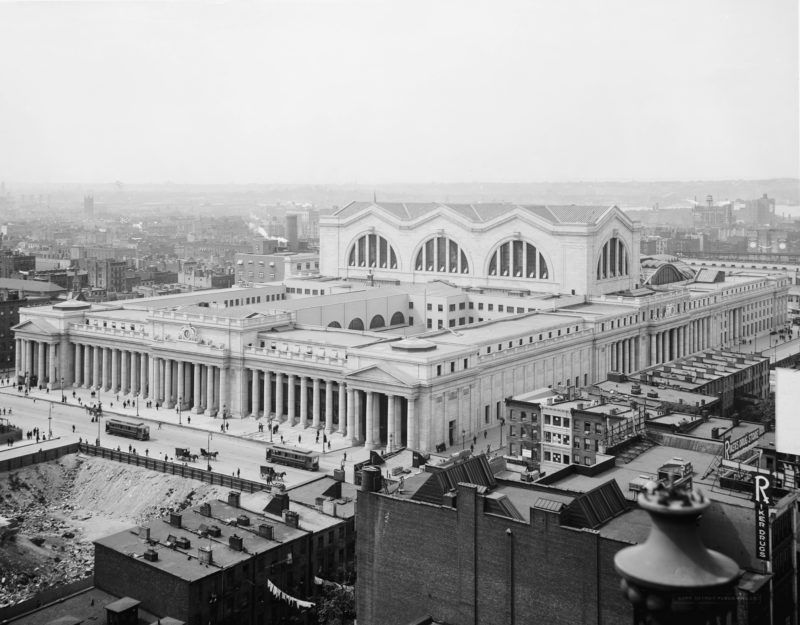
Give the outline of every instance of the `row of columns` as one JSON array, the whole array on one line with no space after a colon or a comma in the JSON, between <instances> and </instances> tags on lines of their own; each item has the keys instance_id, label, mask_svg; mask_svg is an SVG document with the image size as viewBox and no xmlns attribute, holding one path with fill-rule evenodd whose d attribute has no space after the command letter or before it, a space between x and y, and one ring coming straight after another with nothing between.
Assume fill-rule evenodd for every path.
<instances>
[{"instance_id":1,"label":"row of columns","mask_svg":"<svg viewBox=\"0 0 800 625\"><path fill-rule=\"evenodd\" d=\"M655 333L650 336L650 365L661 364L716 345L717 343L712 336L713 328L711 316L693 320L687 324Z\"/></svg>"},{"instance_id":2,"label":"row of columns","mask_svg":"<svg viewBox=\"0 0 800 625\"><path fill-rule=\"evenodd\" d=\"M275 418L279 422L305 428L322 429L329 434L336 432L354 443L362 442L369 448L386 446L390 451L399 446L417 447L418 443L414 400L409 397L352 388L342 381L275 372L252 368L245 381L249 389L249 415L254 416L262 415ZM385 417L386 437L382 440L381 429L382 415L379 408L384 394L387 407ZM405 439L402 433L405 418Z\"/></svg>"},{"instance_id":3,"label":"row of columns","mask_svg":"<svg viewBox=\"0 0 800 625\"><path fill-rule=\"evenodd\" d=\"M58 351L61 346L55 343L18 338L15 342L15 366L17 373L26 376L26 384L29 384L32 376L36 376L37 385L55 385L58 377L57 363Z\"/></svg>"},{"instance_id":4,"label":"row of columns","mask_svg":"<svg viewBox=\"0 0 800 625\"><path fill-rule=\"evenodd\" d=\"M612 371L624 373L631 373L638 370L639 354L639 341L637 336L633 338L621 340L611 344L611 359L610 366Z\"/></svg>"}]
</instances>

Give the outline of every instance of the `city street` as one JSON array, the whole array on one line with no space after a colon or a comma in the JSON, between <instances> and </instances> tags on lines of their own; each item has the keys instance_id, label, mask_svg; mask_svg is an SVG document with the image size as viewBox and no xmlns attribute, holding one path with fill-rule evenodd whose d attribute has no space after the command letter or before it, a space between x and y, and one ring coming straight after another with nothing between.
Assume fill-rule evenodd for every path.
<instances>
[{"instance_id":1,"label":"city street","mask_svg":"<svg viewBox=\"0 0 800 625\"><path fill-rule=\"evenodd\" d=\"M162 458L166 455L173 459L176 447L189 448L192 454L200 454L200 448L219 452L217 459L211 462L213 471L235 475L238 469L242 478L260 481L260 465L266 465L265 451L270 439L268 422L261 418L227 419L225 433L221 432L222 420L181 411L180 416L175 410L140 407L138 418L136 407L122 408L123 397L102 391L103 415L100 424L100 445L127 450L129 444L139 453ZM12 447L0 447L0 459L81 440L94 442L98 436L98 423L92 421L84 406L96 400L88 389L67 389L67 403L61 403L59 390L45 391L31 390L27 397L12 386L0 387L0 411L11 409L12 414L3 416L23 430L23 439ZM286 471L285 482L288 487L308 482L341 467L343 460L348 483L353 481L353 464L369 459L369 450L362 445L353 446L342 435L335 433L329 437L330 449L322 450L322 431L316 444L316 430L283 423L271 440L279 445L283 436L284 445L314 450L320 453L320 471L310 472L273 464L276 471ZM141 441L105 434L103 422L107 418L120 418L133 422L141 422L150 426L150 441ZM488 450L498 453L501 433L499 424L478 437L476 453ZM411 467L411 452L407 450L387 463L387 469L396 466ZM44 436L52 430L53 439L39 442L26 440L24 433L37 427ZM443 457L461 450L461 445L457 444L447 450ZM192 466L206 467L206 460L200 457ZM465 439L464 447L469 447L473 433ZM264 423L264 432L259 432L259 423Z\"/></svg>"},{"instance_id":2,"label":"city street","mask_svg":"<svg viewBox=\"0 0 800 625\"><path fill-rule=\"evenodd\" d=\"M200 448L218 452L217 459L210 462L215 472L235 475L239 471L242 478L260 481L260 465L266 465L265 456L266 445L270 439L269 432L258 432L258 423L255 419L227 420L228 428L224 434L220 430L221 420L181 412L179 424L178 415L174 410L140 408L138 418L135 408L122 409L110 394L103 393L101 399L104 405L103 416L99 423L92 421L84 406L78 403L77 397L91 401L90 392L85 389L76 390L76 399L69 388L66 403L61 403L59 391L32 391L27 398L13 387L3 387L0 391L0 411L11 409L12 414L4 417L23 430L23 440L10 447L0 448L0 458L79 440L94 442L99 435L101 445L127 451L130 444L139 454L162 458L174 456L176 447L188 448L192 454L200 454ZM339 467L344 453L348 450L347 465L368 458L368 452L362 447L349 448L342 436L335 434L331 437L331 451L320 455L320 472L310 472L273 464L278 472L286 471L285 482L289 487L310 481ZM103 421L107 418L120 418L133 422L142 422L150 426L150 441L142 441L106 434ZM282 426L273 439L278 444L282 435L287 446L302 447L322 452L322 443L314 444L315 430ZM37 427L44 437L52 431L53 440L38 442L26 438L24 433ZM200 457L190 465L206 468L206 460Z\"/></svg>"}]
</instances>

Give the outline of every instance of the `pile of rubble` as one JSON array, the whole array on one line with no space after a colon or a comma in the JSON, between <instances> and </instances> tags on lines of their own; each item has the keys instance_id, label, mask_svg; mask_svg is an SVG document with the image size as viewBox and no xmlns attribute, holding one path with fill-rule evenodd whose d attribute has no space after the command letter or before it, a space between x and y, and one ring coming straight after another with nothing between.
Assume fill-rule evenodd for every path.
<instances>
[{"instance_id":1,"label":"pile of rubble","mask_svg":"<svg viewBox=\"0 0 800 625\"><path fill-rule=\"evenodd\" d=\"M220 487L98 458L76 455L29 467L12 473L0 474L0 508L4 516L0 517L0 607L5 607L34 596L38 591L91 576L93 567L93 540L166 514L170 511L179 511L207 500L225 497L225 491Z\"/></svg>"}]
</instances>

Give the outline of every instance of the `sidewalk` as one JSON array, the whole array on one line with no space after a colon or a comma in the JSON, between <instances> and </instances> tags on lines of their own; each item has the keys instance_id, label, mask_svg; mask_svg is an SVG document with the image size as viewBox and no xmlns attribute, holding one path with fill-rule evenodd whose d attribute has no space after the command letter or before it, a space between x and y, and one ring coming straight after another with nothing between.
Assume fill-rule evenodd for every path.
<instances>
[{"instance_id":1,"label":"sidewalk","mask_svg":"<svg viewBox=\"0 0 800 625\"><path fill-rule=\"evenodd\" d=\"M112 416L152 423L155 428L159 424L239 438L269 443L271 438L274 443L281 444L281 436L285 445L305 448L320 453L321 470L328 470L339 467L346 452L348 480L352 479L350 473L352 464L368 460L371 452L362 445L354 445L342 435L335 432L328 435L330 450L326 447L323 452L323 431L319 430L319 443L315 442L317 431L310 427L292 426L286 422L278 424L278 432L270 437L268 420L263 417L258 419L251 417L222 419L203 415L196 415L184 410L180 414L174 409L147 407L143 404L138 408L131 406L126 408L122 406L124 400L133 398L102 391L93 398L90 389L66 387L67 403L62 405L60 391L56 389L51 391L31 389L26 399L49 402L82 410L98 401L102 401L104 417ZM462 446L468 450L475 436L474 453L486 453L497 455L501 436L499 422L495 422L486 432L467 433ZM444 459L462 450L461 436L442 453L432 455ZM0 388L0 393L23 398L13 385ZM508 424L503 429L502 438L507 450ZM258 432L259 423L264 423L264 432ZM226 428L222 431L223 422Z\"/></svg>"}]
</instances>

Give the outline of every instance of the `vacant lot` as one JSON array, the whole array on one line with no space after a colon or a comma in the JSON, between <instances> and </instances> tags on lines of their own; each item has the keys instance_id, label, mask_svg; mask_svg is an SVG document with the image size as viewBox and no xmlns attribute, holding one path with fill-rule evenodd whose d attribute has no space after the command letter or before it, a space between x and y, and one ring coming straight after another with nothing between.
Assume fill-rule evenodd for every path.
<instances>
[{"instance_id":1,"label":"vacant lot","mask_svg":"<svg viewBox=\"0 0 800 625\"><path fill-rule=\"evenodd\" d=\"M91 575L93 566L93 540L162 515L171 510L180 510L207 500L224 497L228 489L97 458L73 455L13 472L0 474L0 607L8 606L35 595L38 590Z\"/></svg>"}]
</instances>

